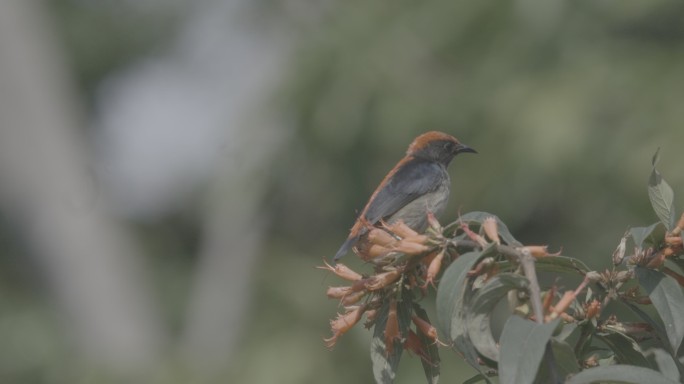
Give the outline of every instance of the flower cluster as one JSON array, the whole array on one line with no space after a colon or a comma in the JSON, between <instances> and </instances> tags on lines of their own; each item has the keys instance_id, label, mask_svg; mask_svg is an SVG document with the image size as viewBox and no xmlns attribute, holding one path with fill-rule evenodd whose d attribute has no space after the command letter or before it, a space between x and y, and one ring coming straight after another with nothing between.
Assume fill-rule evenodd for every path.
<instances>
[{"instance_id":1,"label":"flower cluster","mask_svg":"<svg viewBox=\"0 0 684 384\"><path fill-rule=\"evenodd\" d=\"M429 228L425 233L419 234L401 221L390 224L383 223L381 227L369 226L367 232L359 241L353 251L363 260L374 266L372 275L363 275L340 263L333 265L327 263L319 268L329 271L349 283L343 286L332 286L327 289L327 297L338 300L345 310L330 322L333 335L324 340L327 347L332 348L341 336L366 317L365 327L370 328L375 325L378 312L384 303L389 303L384 332L384 342L389 355L398 341L404 348L428 361L423 338L438 343L436 330L429 321L414 314L411 315L411 321L415 329L409 329L402 333L400 330L397 309L398 298L403 290L420 290L424 295L428 286L434 284L445 260L455 256L455 251L442 233L443 229L433 215L428 215Z\"/></svg>"},{"instance_id":2,"label":"flower cluster","mask_svg":"<svg viewBox=\"0 0 684 384\"><path fill-rule=\"evenodd\" d=\"M684 212L675 227L670 231L665 234L663 242L656 247L646 247L648 248L635 247L634 255L630 258L629 263L652 269L660 268L664 263L667 258L682 255L684 251L682 232L684 229ZM624 256L625 250L625 239L627 235L625 236L616 250L613 257L614 263L619 264Z\"/></svg>"}]
</instances>

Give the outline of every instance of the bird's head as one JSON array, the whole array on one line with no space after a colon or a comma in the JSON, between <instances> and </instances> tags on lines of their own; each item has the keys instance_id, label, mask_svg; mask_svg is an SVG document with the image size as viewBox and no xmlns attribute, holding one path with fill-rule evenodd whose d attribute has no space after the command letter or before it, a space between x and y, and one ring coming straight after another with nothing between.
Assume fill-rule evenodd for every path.
<instances>
[{"instance_id":1,"label":"bird's head","mask_svg":"<svg viewBox=\"0 0 684 384\"><path fill-rule=\"evenodd\" d=\"M439 162L446 166L457 154L466 152L477 153L476 151L468 146L461 143L453 136L437 131L432 131L419 135L410 145L407 152L408 156Z\"/></svg>"}]
</instances>

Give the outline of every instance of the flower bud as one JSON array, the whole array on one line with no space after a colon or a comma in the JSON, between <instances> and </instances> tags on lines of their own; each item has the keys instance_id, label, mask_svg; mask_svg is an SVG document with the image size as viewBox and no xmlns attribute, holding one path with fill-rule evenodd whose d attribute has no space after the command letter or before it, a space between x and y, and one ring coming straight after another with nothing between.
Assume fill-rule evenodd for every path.
<instances>
[{"instance_id":1,"label":"flower bud","mask_svg":"<svg viewBox=\"0 0 684 384\"><path fill-rule=\"evenodd\" d=\"M629 269L631 270L627 270L621 271L617 273L615 278L616 282L620 283L624 283L633 278L634 276L634 269Z\"/></svg>"},{"instance_id":2,"label":"flower bud","mask_svg":"<svg viewBox=\"0 0 684 384\"><path fill-rule=\"evenodd\" d=\"M378 314L378 310L376 309L366 310L366 322L364 323L364 327L368 329L369 329L374 325Z\"/></svg>"},{"instance_id":3,"label":"flower bud","mask_svg":"<svg viewBox=\"0 0 684 384\"><path fill-rule=\"evenodd\" d=\"M325 344L328 349L333 348L339 338L356 324L361 319L362 315L366 308L365 306L359 306L357 307L349 308L345 314L338 314L337 318L330 321L330 324L333 336L324 340Z\"/></svg>"},{"instance_id":4,"label":"flower bud","mask_svg":"<svg viewBox=\"0 0 684 384\"><path fill-rule=\"evenodd\" d=\"M441 267L445 252L443 248L434 258L433 258L428 267L426 274L426 278L423 287L427 287L428 284L432 284L434 287L434 281L441 268Z\"/></svg>"},{"instance_id":5,"label":"flower bud","mask_svg":"<svg viewBox=\"0 0 684 384\"><path fill-rule=\"evenodd\" d=\"M427 214L427 220L429 227L435 231L435 232L440 233L442 232L442 227L441 225L435 216L433 212L429 211Z\"/></svg>"},{"instance_id":6,"label":"flower bud","mask_svg":"<svg viewBox=\"0 0 684 384\"><path fill-rule=\"evenodd\" d=\"M469 238L473 241L477 243L481 248L485 248L486 247L488 243L487 242L483 237L476 233L472 231L466 223L462 223L461 228L467 236Z\"/></svg>"},{"instance_id":7,"label":"flower bud","mask_svg":"<svg viewBox=\"0 0 684 384\"><path fill-rule=\"evenodd\" d=\"M437 341L437 331L435 327L430 323L414 314L412 316L412 320L418 330L429 339L434 342Z\"/></svg>"},{"instance_id":8,"label":"flower bud","mask_svg":"<svg viewBox=\"0 0 684 384\"><path fill-rule=\"evenodd\" d=\"M585 309L586 317L587 319L591 319L595 318L600 314L601 306L600 302L598 300L594 299L591 303L587 304Z\"/></svg>"},{"instance_id":9,"label":"flower bud","mask_svg":"<svg viewBox=\"0 0 684 384\"><path fill-rule=\"evenodd\" d=\"M389 233L383 229L374 227L368 232L367 237L370 243L379 245L384 246L390 246L395 243L396 243L397 239Z\"/></svg>"},{"instance_id":10,"label":"flower bud","mask_svg":"<svg viewBox=\"0 0 684 384\"><path fill-rule=\"evenodd\" d=\"M358 292L353 292L348 294L344 296L341 300L342 305L347 306L349 306L357 303L368 293L365 291L356 291Z\"/></svg>"},{"instance_id":11,"label":"flower bud","mask_svg":"<svg viewBox=\"0 0 684 384\"><path fill-rule=\"evenodd\" d=\"M496 266L496 260L492 257L486 257L478 263L475 268L467 272L467 277L474 277L479 276L484 273L487 273L491 271L492 267Z\"/></svg>"},{"instance_id":12,"label":"flower bud","mask_svg":"<svg viewBox=\"0 0 684 384\"><path fill-rule=\"evenodd\" d=\"M400 269L396 269L391 271L377 274L367 279L365 283L365 288L370 291L373 291L381 289L395 282L400 277L402 270Z\"/></svg>"},{"instance_id":13,"label":"flower bud","mask_svg":"<svg viewBox=\"0 0 684 384\"><path fill-rule=\"evenodd\" d=\"M683 212L678 221L675 227L672 231L671 233L674 235L679 235L684 229L684 212Z\"/></svg>"},{"instance_id":14,"label":"flower bud","mask_svg":"<svg viewBox=\"0 0 684 384\"><path fill-rule=\"evenodd\" d=\"M681 246L683 242L682 238L679 236L667 236L665 237L665 241L668 245L675 246Z\"/></svg>"},{"instance_id":15,"label":"flower bud","mask_svg":"<svg viewBox=\"0 0 684 384\"><path fill-rule=\"evenodd\" d=\"M592 355L583 362L583 368L587 369L599 366L599 362L598 355L594 354L595 355Z\"/></svg>"},{"instance_id":16,"label":"flower bud","mask_svg":"<svg viewBox=\"0 0 684 384\"><path fill-rule=\"evenodd\" d=\"M497 244L501 244L498 232L498 224L496 218L489 216L483 221L482 226L487 237L491 240Z\"/></svg>"},{"instance_id":17,"label":"flower bud","mask_svg":"<svg viewBox=\"0 0 684 384\"><path fill-rule=\"evenodd\" d=\"M383 226L393 233L397 235L402 238L410 237L419 234L414 230L412 229L401 220L398 220L392 224L388 224L383 222Z\"/></svg>"},{"instance_id":18,"label":"flower bud","mask_svg":"<svg viewBox=\"0 0 684 384\"><path fill-rule=\"evenodd\" d=\"M376 244L371 244L363 243L354 248L356 249L358 255L365 261L368 261L372 259L383 257L389 254L393 250L384 246Z\"/></svg>"},{"instance_id":19,"label":"flower bud","mask_svg":"<svg viewBox=\"0 0 684 384\"><path fill-rule=\"evenodd\" d=\"M620 242L615 251L613 252L612 259L614 265L618 265L621 264L624 258L626 250L626 246L627 234L624 234L626 235L622 237Z\"/></svg>"},{"instance_id":20,"label":"flower bud","mask_svg":"<svg viewBox=\"0 0 684 384\"><path fill-rule=\"evenodd\" d=\"M431 247L417 242L409 241L410 238L405 238L397 243L392 249L395 251L408 255L413 256L425 253L431 249Z\"/></svg>"},{"instance_id":21,"label":"flower bud","mask_svg":"<svg viewBox=\"0 0 684 384\"><path fill-rule=\"evenodd\" d=\"M329 287L327 291L326 292L328 298L333 299L341 299L346 296L353 292L352 287L348 286L343 286L341 287Z\"/></svg>"},{"instance_id":22,"label":"flower bud","mask_svg":"<svg viewBox=\"0 0 684 384\"><path fill-rule=\"evenodd\" d=\"M338 263L333 266L324 261L325 266L320 266L316 268L330 271L334 273L338 276L346 280L351 281L357 281L362 279L362 275L352 270L344 264Z\"/></svg>"}]
</instances>

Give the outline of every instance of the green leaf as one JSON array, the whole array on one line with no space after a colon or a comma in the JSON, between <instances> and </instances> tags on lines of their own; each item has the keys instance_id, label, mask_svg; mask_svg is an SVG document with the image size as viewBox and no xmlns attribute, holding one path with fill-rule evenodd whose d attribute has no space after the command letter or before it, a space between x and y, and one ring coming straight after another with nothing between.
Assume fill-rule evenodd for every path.
<instances>
[{"instance_id":1,"label":"green leaf","mask_svg":"<svg viewBox=\"0 0 684 384\"><path fill-rule=\"evenodd\" d=\"M526 290L530 282L523 276L511 273L502 273L493 277L482 287L476 291L470 303L466 318L468 334L474 346L480 354L494 361L498 361L499 355L499 349L492 335L491 326L491 315L494 308L500 300L506 296L509 291L515 289L522 290Z\"/></svg>"},{"instance_id":2,"label":"green leaf","mask_svg":"<svg viewBox=\"0 0 684 384\"><path fill-rule=\"evenodd\" d=\"M683 259L679 257L671 257L665 260L666 264L668 263L672 263L677 266L680 270L684 272L684 259ZM684 235L684 232L682 232L683 233Z\"/></svg>"},{"instance_id":3,"label":"green leaf","mask_svg":"<svg viewBox=\"0 0 684 384\"><path fill-rule=\"evenodd\" d=\"M552 350L555 357L559 375L561 378L565 378L580 371L580 367L572 347L566 342L552 338L551 340Z\"/></svg>"},{"instance_id":4,"label":"green leaf","mask_svg":"<svg viewBox=\"0 0 684 384\"><path fill-rule=\"evenodd\" d=\"M544 324L538 324L517 316L511 316L505 324L500 340L499 376L502 384L524 384L533 383L537 374L539 365L545 352L546 345L560 319Z\"/></svg>"},{"instance_id":5,"label":"green leaf","mask_svg":"<svg viewBox=\"0 0 684 384\"><path fill-rule=\"evenodd\" d=\"M644 288L661 318L664 324L667 335L674 352L678 351L680 345L684 336L684 294L681 288L675 280L668 276L660 272L636 266L635 272L641 286Z\"/></svg>"},{"instance_id":6,"label":"green leaf","mask_svg":"<svg viewBox=\"0 0 684 384\"><path fill-rule=\"evenodd\" d=\"M625 365L613 365L611 366L602 366L585 370L572 377L564 384L604 384L611 383L634 384L676 384L676 382L669 379L660 373L656 371L647 368Z\"/></svg>"},{"instance_id":7,"label":"green leaf","mask_svg":"<svg viewBox=\"0 0 684 384\"><path fill-rule=\"evenodd\" d=\"M458 313L462 311L464 304L463 302L466 290L466 281L468 271L472 269L477 262L481 255L481 252L470 252L460 256L449 265L443 274L438 286L436 297L436 310L438 318L437 326L444 339L453 340L458 333L458 323L452 328L452 320Z\"/></svg>"},{"instance_id":8,"label":"green leaf","mask_svg":"<svg viewBox=\"0 0 684 384\"><path fill-rule=\"evenodd\" d=\"M371 341L371 359L373 367L373 373L377 384L392 384L394 381L403 350L402 342L396 341L392 352L388 355L386 349L385 338L384 333L388 317L389 309L389 301L386 297L379 311L374 330L373 337ZM397 316L399 324L399 330L401 335L407 335L410 324L412 301L411 294L407 291L403 291L404 295L403 300L397 303Z\"/></svg>"},{"instance_id":9,"label":"green leaf","mask_svg":"<svg viewBox=\"0 0 684 384\"><path fill-rule=\"evenodd\" d=\"M618 363L644 367L647 368L654 368L644 355L636 341L622 333L611 329L604 332L600 332L596 334L596 337L606 344L614 353L615 358Z\"/></svg>"},{"instance_id":10,"label":"green leaf","mask_svg":"<svg viewBox=\"0 0 684 384\"><path fill-rule=\"evenodd\" d=\"M667 230L661 222L657 222L648 227L636 227L630 229L630 233L636 246L643 248L651 247L656 248L664 239Z\"/></svg>"},{"instance_id":11,"label":"green leaf","mask_svg":"<svg viewBox=\"0 0 684 384\"><path fill-rule=\"evenodd\" d=\"M470 252L462 255L452 262L443 274L437 291L436 304L438 330L443 335L443 339L453 342L454 347L472 367L481 372L477 353L468 337L465 319L466 319L468 299L472 293L467 283L467 272L472 269L481 258L492 256L496 251L493 245L481 252Z\"/></svg>"},{"instance_id":12,"label":"green leaf","mask_svg":"<svg viewBox=\"0 0 684 384\"><path fill-rule=\"evenodd\" d=\"M489 217L494 217L497 222L498 232L501 239L507 244L513 246L522 246L522 243L521 243L515 239L506 225L502 220L495 215L490 213L479 211L475 211L464 214L460 217L458 221L470 224L471 223L476 223L481 225L484 220Z\"/></svg>"},{"instance_id":13,"label":"green leaf","mask_svg":"<svg viewBox=\"0 0 684 384\"><path fill-rule=\"evenodd\" d=\"M579 329L579 328L576 323L566 323L568 324L563 324L562 328L559 332L554 334L554 340L563 341L564 341L573 333L577 330Z\"/></svg>"},{"instance_id":14,"label":"green leaf","mask_svg":"<svg viewBox=\"0 0 684 384\"><path fill-rule=\"evenodd\" d=\"M474 384L478 383L482 381L489 383L490 381L485 375L480 373L463 382L462 384Z\"/></svg>"},{"instance_id":15,"label":"green leaf","mask_svg":"<svg viewBox=\"0 0 684 384\"><path fill-rule=\"evenodd\" d=\"M553 383L559 380L564 383L567 377L580 371L580 368L576 357L572 348L568 343L551 338L550 342L555 363L555 368L557 376L555 380L552 376L549 368L549 364L542 363L540 366L539 372L535 380L535 384L544 384Z\"/></svg>"},{"instance_id":16,"label":"green leaf","mask_svg":"<svg viewBox=\"0 0 684 384\"><path fill-rule=\"evenodd\" d=\"M657 338L661 343L663 347L668 349L672 354L672 347L668 341L667 333L661 322L653 318L647 313L641 309L635 304L625 299L621 299L621 302L647 323L651 325L655 334Z\"/></svg>"},{"instance_id":17,"label":"green leaf","mask_svg":"<svg viewBox=\"0 0 684 384\"><path fill-rule=\"evenodd\" d=\"M660 173L656 168L656 165L659 159L659 148L654 155L652 161L652 170L648 184L648 192L650 201L655 212L667 229L672 229L674 226L675 217L674 200L674 192L670 186L662 177Z\"/></svg>"},{"instance_id":18,"label":"green leaf","mask_svg":"<svg viewBox=\"0 0 684 384\"><path fill-rule=\"evenodd\" d=\"M658 367L658 369L663 375L676 382L680 382L680 375L677 362L673 358L669 353L662 349L658 348L654 348L646 351L647 355L652 355Z\"/></svg>"},{"instance_id":19,"label":"green leaf","mask_svg":"<svg viewBox=\"0 0 684 384\"><path fill-rule=\"evenodd\" d=\"M431 340L425 335L418 330L417 334L421 341L426 347L425 351L429 360L428 362L421 358L421 361L428 384L437 384L440 374L440 359L437 344ZM425 321L430 322L426 311L416 303L414 303L414 311L417 316Z\"/></svg>"},{"instance_id":20,"label":"green leaf","mask_svg":"<svg viewBox=\"0 0 684 384\"><path fill-rule=\"evenodd\" d=\"M562 256L548 256L546 257L542 257L535 260L535 266L540 271L562 273L576 273L584 276L584 274L591 270L581 261L574 258Z\"/></svg>"}]
</instances>

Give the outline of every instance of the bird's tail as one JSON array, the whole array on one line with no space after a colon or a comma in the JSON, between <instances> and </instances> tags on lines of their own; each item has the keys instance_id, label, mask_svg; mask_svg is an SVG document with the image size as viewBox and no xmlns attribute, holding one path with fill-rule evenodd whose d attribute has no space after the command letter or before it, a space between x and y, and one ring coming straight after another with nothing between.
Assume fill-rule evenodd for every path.
<instances>
[{"instance_id":1,"label":"bird's tail","mask_svg":"<svg viewBox=\"0 0 684 384\"><path fill-rule=\"evenodd\" d=\"M358 235L356 236L351 236L344 242L335 255L333 259L333 263L336 263L338 259L339 259L346 255L354 244L356 243L360 236Z\"/></svg>"}]
</instances>

